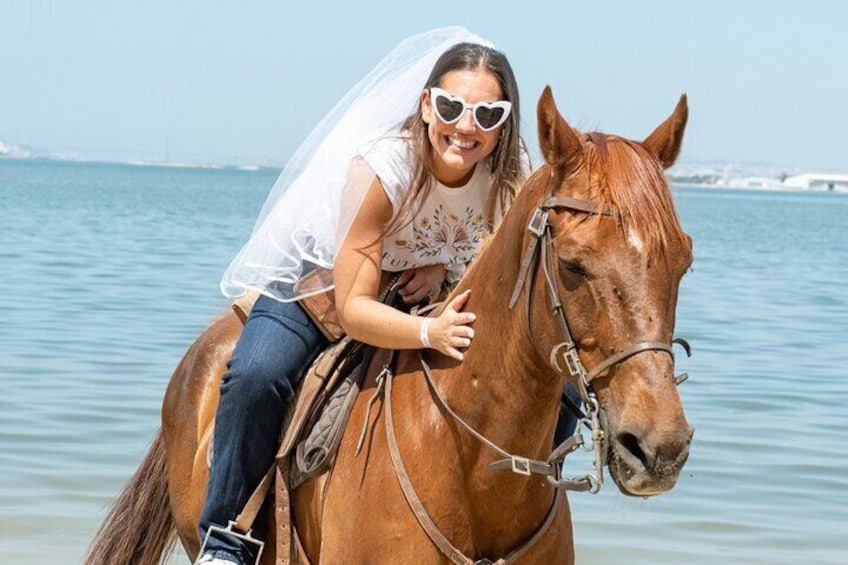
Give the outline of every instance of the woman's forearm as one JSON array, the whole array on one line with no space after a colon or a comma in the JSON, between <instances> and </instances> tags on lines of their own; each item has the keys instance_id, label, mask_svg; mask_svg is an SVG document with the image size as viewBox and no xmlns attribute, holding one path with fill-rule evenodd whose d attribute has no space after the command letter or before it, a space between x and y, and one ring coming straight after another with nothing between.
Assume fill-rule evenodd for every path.
<instances>
[{"instance_id":1,"label":"woman's forearm","mask_svg":"<svg viewBox=\"0 0 848 565\"><path fill-rule=\"evenodd\" d=\"M340 315L343 327L348 335L359 341L382 348L393 349L416 349L423 348L421 337L422 318L410 315L369 297L362 296L348 300Z\"/></svg>"}]
</instances>

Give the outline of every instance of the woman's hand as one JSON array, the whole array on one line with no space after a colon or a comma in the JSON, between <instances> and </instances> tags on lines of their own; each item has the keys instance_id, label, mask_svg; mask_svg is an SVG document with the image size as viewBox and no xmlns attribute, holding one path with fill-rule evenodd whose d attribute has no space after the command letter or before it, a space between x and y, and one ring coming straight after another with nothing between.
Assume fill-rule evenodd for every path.
<instances>
[{"instance_id":1,"label":"woman's hand","mask_svg":"<svg viewBox=\"0 0 848 565\"><path fill-rule=\"evenodd\" d=\"M439 292L444 281L446 272L446 268L442 263L408 270L403 273L398 281L398 285L402 287L399 292L406 304L416 304L422 301L426 298L434 299L438 297Z\"/></svg>"},{"instance_id":2,"label":"woman's hand","mask_svg":"<svg viewBox=\"0 0 848 565\"><path fill-rule=\"evenodd\" d=\"M476 316L471 312L461 312L470 295L470 288L452 300L439 317L432 320L428 329L429 342L432 348L459 361L463 360L464 356L460 349L465 349L470 345L474 335L474 329L468 326L476 320Z\"/></svg>"}]
</instances>

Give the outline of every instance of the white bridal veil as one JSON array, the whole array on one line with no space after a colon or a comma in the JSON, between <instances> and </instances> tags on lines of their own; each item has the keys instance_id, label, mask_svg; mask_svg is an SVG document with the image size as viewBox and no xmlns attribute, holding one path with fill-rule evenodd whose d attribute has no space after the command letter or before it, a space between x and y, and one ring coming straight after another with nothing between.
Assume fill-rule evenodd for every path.
<instances>
[{"instance_id":1,"label":"white bridal veil","mask_svg":"<svg viewBox=\"0 0 848 565\"><path fill-rule=\"evenodd\" d=\"M251 289L287 302L332 288L332 281L324 276L319 284L302 289L295 286L301 275L317 267L331 270L337 246L343 239L375 174L365 165L350 166L358 148L395 128L416 109L421 90L438 57L453 45L464 42L492 45L461 27L446 27L423 33L404 40L342 98L311 132L289 160L276 181L256 222L250 239L233 260L221 280L221 290L227 297L236 298Z\"/></svg>"}]
</instances>

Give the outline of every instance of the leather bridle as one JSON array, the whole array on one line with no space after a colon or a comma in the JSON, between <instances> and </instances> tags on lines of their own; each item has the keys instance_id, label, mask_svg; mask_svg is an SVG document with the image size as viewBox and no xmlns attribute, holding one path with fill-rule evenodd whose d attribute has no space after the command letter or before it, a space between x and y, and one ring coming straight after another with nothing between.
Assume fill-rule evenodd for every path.
<instances>
[{"instance_id":1,"label":"leather bridle","mask_svg":"<svg viewBox=\"0 0 848 565\"><path fill-rule=\"evenodd\" d=\"M568 490L586 490L597 493L603 482L603 467L606 461L606 444L599 403L592 388L592 381L610 368L634 356L647 351L664 351L673 357L672 344L680 344L691 357L691 348L684 338L675 338L669 343L651 340L641 341L607 357L588 372L579 355L578 348L568 324L557 284L553 274L555 264L552 228L549 219L549 211L560 209L589 214L613 216L609 208L600 209L593 201L564 196L549 196L534 210L527 227L531 237L523 253L519 273L509 304L510 310L514 307L526 285L525 306L529 325L532 276L539 264L544 275L551 312L560 330L562 340L551 349L548 362L557 373L563 373L563 366L576 384L578 393L586 406L586 413L581 416L574 434L552 452L551 457L557 456L557 463L574 450L564 449L579 438L582 445L581 426L586 425L590 428L595 456L593 472L582 478L570 479L547 477L553 485ZM689 377L684 373L674 378L678 385ZM552 172L551 185L555 184Z\"/></svg>"}]
</instances>

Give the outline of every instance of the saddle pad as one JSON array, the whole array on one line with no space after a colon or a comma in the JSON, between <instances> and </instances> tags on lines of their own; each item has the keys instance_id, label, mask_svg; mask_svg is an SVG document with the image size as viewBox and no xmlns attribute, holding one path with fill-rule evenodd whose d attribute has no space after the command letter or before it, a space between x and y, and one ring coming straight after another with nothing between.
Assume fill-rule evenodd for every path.
<instances>
[{"instance_id":1,"label":"saddle pad","mask_svg":"<svg viewBox=\"0 0 848 565\"><path fill-rule=\"evenodd\" d=\"M297 444L289 469L289 483L291 490L295 489L306 480L321 473L331 465L339 445L373 353L373 349L367 346L352 362L356 364L335 386L327 401L320 404L321 408L305 429L305 438Z\"/></svg>"}]
</instances>

